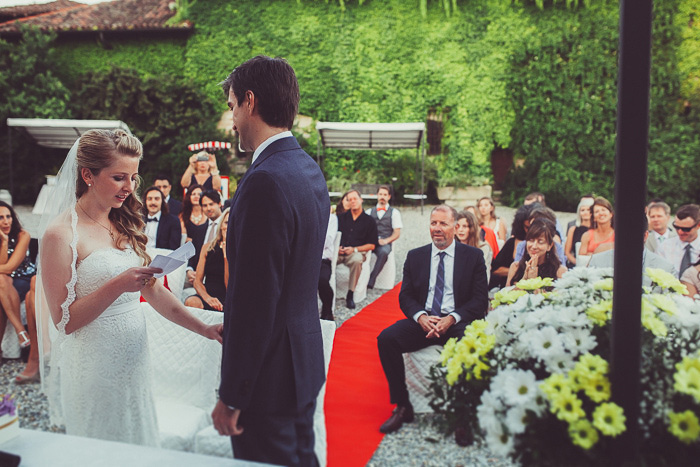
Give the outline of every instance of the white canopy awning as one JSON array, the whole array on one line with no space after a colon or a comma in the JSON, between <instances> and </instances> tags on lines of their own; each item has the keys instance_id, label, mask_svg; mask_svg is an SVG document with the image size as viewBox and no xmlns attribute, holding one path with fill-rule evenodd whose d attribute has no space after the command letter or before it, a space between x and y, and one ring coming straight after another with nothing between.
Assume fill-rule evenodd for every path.
<instances>
[{"instance_id":1,"label":"white canopy awning","mask_svg":"<svg viewBox=\"0 0 700 467\"><path fill-rule=\"evenodd\" d=\"M37 144L44 147L69 149L82 134L91 129L122 129L131 135L131 132L127 124L118 120L83 120L59 119L16 118L7 118L7 125L11 127L23 128Z\"/></svg>"},{"instance_id":2,"label":"white canopy awning","mask_svg":"<svg viewBox=\"0 0 700 467\"><path fill-rule=\"evenodd\" d=\"M425 131L425 123L370 123L348 122L318 122L315 127L319 133L324 147L347 149L371 149L375 150L388 149L419 148Z\"/></svg>"},{"instance_id":3,"label":"white canopy awning","mask_svg":"<svg viewBox=\"0 0 700 467\"><path fill-rule=\"evenodd\" d=\"M424 187L425 138L426 126L424 122L401 123L373 123L351 122L317 122L316 128L320 135L317 151L317 161L321 166L321 145L325 148L368 150L416 149L417 164L420 159L420 180L419 193L408 196L417 196L421 201L421 214L425 197Z\"/></svg>"}]
</instances>

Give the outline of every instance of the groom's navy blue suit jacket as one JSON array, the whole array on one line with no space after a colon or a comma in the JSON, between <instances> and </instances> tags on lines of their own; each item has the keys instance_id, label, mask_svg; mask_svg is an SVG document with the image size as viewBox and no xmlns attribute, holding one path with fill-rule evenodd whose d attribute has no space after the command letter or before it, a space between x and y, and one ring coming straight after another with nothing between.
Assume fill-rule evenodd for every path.
<instances>
[{"instance_id":1,"label":"groom's navy blue suit jacket","mask_svg":"<svg viewBox=\"0 0 700 467\"><path fill-rule=\"evenodd\" d=\"M224 311L224 330L220 398L226 404L250 413L292 414L314 401L325 379L323 349L317 302L317 288L323 247L330 209L327 187L322 172L314 160L302 150L293 136L272 142L250 167L240 183L231 204L227 237L227 256L229 264L229 279Z\"/></svg>"}]
</instances>

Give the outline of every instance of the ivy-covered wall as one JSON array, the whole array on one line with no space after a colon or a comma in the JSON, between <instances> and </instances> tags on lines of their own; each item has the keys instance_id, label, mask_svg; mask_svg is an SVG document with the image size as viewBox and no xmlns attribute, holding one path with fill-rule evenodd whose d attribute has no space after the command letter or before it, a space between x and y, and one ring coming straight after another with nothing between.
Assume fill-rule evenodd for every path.
<instances>
[{"instance_id":1,"label":"ivy-covered wall","mask_svg":"<svg viewBox=\"0 0 700 467\"><path fill-rule=\"evenodd\" d=\"M297 71L302 95L300 112L317 120L379 122L425 121L430 108L449 111L444 141L445 156L435 159L444 181L460 179L466 184L469 179L490 174L490 154L495 144L509 146L513 115L505 94L505 82L500 79L508 63L503 31L488 26L495 15L483 2L448 18L439 7L430 8L427 17L422 17L415 3L398 0L367 2L363 6L347 4L344 10L332 3L263 0L254 2L225 3L199 0L190 8L191 18L197 26L197 33L189 41L187 51L187 74L214 96L220 92L216 84L237 64L257 54L286 57ZM347 174L360 172L365 181L390 180L393 175L381 169L403 158L414 168L411 153L359 153L347 151L327 151L325 168L328 178L347 178ZM408 186L414 180L401 180ZM231 18L223 23L219 18Z\"/></svg>"},{"instance_id":2,"label":"ivy-covered wall","mask_svg":"<svg viewBox=\"0 0 700 467\"><path fill-rule=\"evenodd\" d=\"M300 113L319 121L425 121L430 109L446 115L442 155L428 157L430 183L472 183L490 175L490 156L493 148L509 148L521 165L509 174L503 200L516 205L527 191L544 191L552 207L573 210L581 193L594 192L612 198L614 161L618 24L618 2L597 0L579 2L531 0L393 0L337 1L303 0L242 0L235 2L199 0L188 3L187 16L196 26L190 38L112 38L108 50L94 41L60 40L55 44L55 74L71 86L83 82L86 71L109 74L113 65L133 69L146 80L167 74L201 95L214 115L227 109L218 83L238 64L257 54L286 57L297 72L302 95ZM695 161L700 151L700 4L695 0L666 0L655 3L649 167L649 196L662 196L673 205L700 200L699 168ZM400 192L415 190L415 151L364 152L325 151L324 170L330 183L394 181ZM309 130L308 151L315 152L317 135ZM177 168L177 162L158 162L155 166ZM99 114L109 114L107 102Z\"/></svg>"},{"instance_id":3,"label":"ivy-covered wall","mask_svg":"<svg viewBox=\"0 0 700 467\"><path fill-rule=\"evenodd\" d=\"M113 36L108 34L102 44L98 41L96 36L81 37L77 36L61 37L55 43L54 65L58 75L65 83L72 83L88 72L99 72L107 74L114 67L134 69L145 75L168 75L182 78L185 67L185 54L187 43L187 37L180 34L176 35L132 34L126 35L122 34Z\"/></svg>"}]
</instances>

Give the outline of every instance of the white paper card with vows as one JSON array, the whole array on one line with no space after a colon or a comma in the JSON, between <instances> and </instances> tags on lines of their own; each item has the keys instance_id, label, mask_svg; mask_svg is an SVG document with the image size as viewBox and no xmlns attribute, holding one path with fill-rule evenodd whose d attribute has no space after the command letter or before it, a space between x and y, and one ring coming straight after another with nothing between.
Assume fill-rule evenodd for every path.
<instances>
[{"instance_id":1,"label":"white paper card with vows","mask_svg":"<svg viewBox=\"0 0 700 467\"><path fill-rule=\"evenodd\" d=\"M155 274L153 277L160 278L174 271L188 262L188 261L195 253L195 249L192 242L187 242L167 256L157 255L150 264L149 267L158 268L163 269L162 273Z\"/></svg>"}]
</instances>

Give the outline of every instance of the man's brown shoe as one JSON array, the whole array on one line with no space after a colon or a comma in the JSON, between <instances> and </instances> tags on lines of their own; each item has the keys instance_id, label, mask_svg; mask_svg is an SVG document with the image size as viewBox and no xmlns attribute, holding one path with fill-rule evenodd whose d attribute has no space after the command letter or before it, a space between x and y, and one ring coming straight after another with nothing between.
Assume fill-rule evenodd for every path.
<instances>
[{"instance_id":1,"label":"man's brown shoe","mask_svg":"<svg viewBox=\"0 0 700 467\"><path fill-rule=\"evenodd\" d=\"M393 412L392 416L380 427L380 432L387 434L395 431L399 429L404 423L408 423L414 421L414 414L413 410L411 406L406 407L404 406L397 406Z\"/></svg>"}]
</instances>

